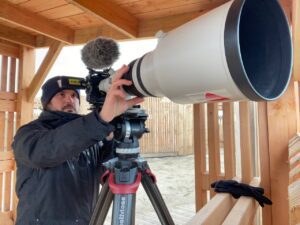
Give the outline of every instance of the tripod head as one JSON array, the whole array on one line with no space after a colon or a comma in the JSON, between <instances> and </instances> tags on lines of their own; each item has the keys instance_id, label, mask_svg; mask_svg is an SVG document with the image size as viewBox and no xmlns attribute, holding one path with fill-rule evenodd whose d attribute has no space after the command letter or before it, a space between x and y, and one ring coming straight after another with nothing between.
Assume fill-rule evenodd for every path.
<instances>
[{"instance_id":1,"label":"tripod head","mask_svg":"<svg viewBox=\"0 0 300 225\"><path fill-rule=\"evenodd\" d=\"M114 136L117 144L116 148L116 152L119 157L123 158L132 157L136 157L140 152L139 144L138 139L140 139L144 133L149 133L149 129L145 127L145 122L148 116L142 108L141 109L139 105L129 109L123 114L115 118L112 123L115 125L116 129L114 133Z\"/></svg>"}]
</instances>

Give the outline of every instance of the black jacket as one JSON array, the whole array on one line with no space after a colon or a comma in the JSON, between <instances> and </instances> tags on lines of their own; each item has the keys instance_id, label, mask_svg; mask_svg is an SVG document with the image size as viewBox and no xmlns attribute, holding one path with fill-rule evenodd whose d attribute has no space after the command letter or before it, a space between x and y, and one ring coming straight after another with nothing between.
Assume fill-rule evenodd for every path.
<instances>
[{"instance_id":1,"label":"black jacket","mask_svg":"<svg viewBox=\"0 0 300 225\"><path fill-rule=\"evenodd\" d=\"M113 130L113 126L101 120L96 112L91 113L85 116L81 116L69 113L44 111L38 119L20 128L15 136L12 146L14 150L15 157L17 165L17 173L16 192L19 199L17 211L17 220L16 225L88 225L99 190L99 183L102 170L101 163L112 156L112 143L107 141L103 141L108 134Z\"/></svg>"}]
</instances>

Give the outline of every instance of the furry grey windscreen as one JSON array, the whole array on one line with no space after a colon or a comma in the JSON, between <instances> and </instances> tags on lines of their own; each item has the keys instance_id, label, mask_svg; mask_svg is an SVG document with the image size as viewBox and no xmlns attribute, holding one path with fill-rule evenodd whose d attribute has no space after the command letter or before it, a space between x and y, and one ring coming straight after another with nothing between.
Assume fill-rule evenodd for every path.
<instances>
[{"instance_id":1,"label":"furry grey windscreen","mask_svg":"<svg viewBox=\"0 0 300 225\"><path fill-rule=\"evenodd\" d=\"M84 63L88 68L93 69L102 69L110 67L118 58L119 56L119 48L117 43L112 39L101 37L98 38L89 42L82 48L81 53L81 58Z\"/></svg>"}]
</instances>

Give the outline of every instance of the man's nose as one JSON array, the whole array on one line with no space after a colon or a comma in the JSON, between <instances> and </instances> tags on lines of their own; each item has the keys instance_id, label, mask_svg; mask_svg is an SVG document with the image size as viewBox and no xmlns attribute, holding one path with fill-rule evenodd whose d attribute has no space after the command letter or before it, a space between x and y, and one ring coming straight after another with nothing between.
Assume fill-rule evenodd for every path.
<instances>
[{"instance_id":1,"label":"man's nose","mask_svg":"<svg viewBox=\"0 0 300 225\"><path fill-rule=\"evenodd\" d=\"M73 103L74 101L74 97L71 95L66 95L65 100L67 103Z\"/></svg>"}]
</instances>

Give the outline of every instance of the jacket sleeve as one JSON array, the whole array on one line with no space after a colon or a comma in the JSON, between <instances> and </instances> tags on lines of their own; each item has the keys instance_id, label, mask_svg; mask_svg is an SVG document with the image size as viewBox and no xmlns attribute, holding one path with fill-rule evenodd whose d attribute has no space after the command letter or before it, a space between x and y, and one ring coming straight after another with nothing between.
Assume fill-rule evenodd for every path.
<instances>
[{"instance_id":1,"label":"jacket sleeve","mask_svg":"<svg viewBox=\"0 0 300 225\"><path fill-rule=\"evenodd\" d=\"M114 128L113 126L101 120L95 111L85 116L76 119L54 129L48 129L37 124L33 123L24 126L20 128L14 138L12 145L17 163L21 163L29 167L36 168L54 167L77 155L82 151L94 144L104 139Z\"/></svg>"}]
</instances>

